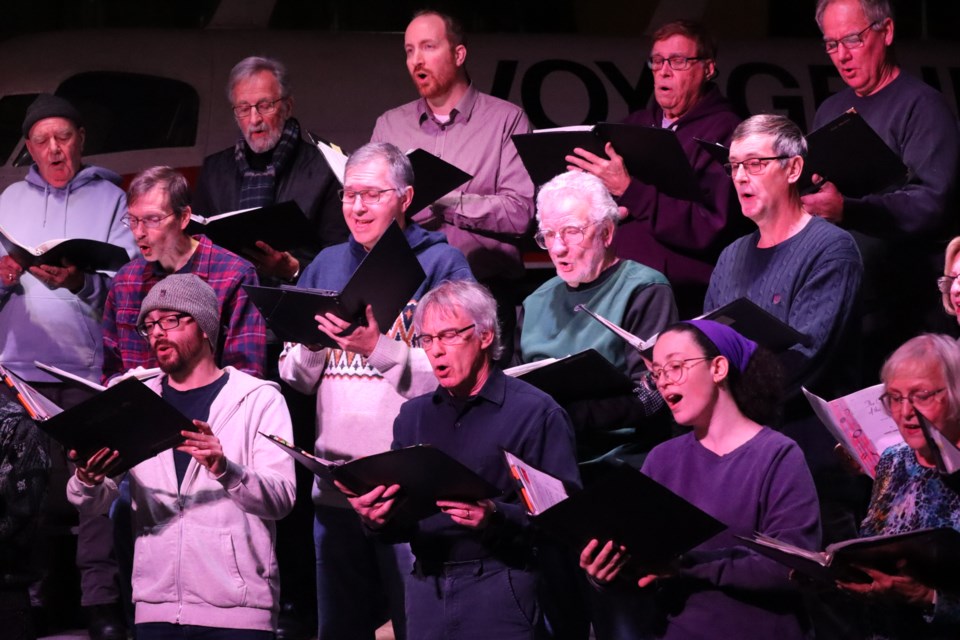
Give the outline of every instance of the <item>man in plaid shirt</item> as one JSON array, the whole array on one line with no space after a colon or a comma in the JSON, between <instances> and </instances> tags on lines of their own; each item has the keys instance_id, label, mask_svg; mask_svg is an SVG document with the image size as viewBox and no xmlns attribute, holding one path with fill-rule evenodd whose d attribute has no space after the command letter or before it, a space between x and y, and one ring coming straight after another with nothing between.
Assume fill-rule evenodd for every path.
<instances>
[{"instance_id":1,"label":"man in plaid shirt","mask_svg":"<svg viewBox=\"0 0 960 640\"><path fill-rule=\"evenodd\" d=\"M142 256L125 265L116 275L106 301L103 320L104 358L103 381L137 367L153 367L157 364L147 342L135 330L142 300L155 284L171 273L194 273L209 284L217 294L220 306L221 335L216 352L218 366L230 366L262 378L265 369L266 351L265 322L242 288L242 284L259 284L254 267L247 261L216 245L203 235L191 237L185 230L190 220L189 192L186 179L170 167L152 167L135 177L128 190L128 212L122 220L130 228Z\"/></svg>"}]
</instances>

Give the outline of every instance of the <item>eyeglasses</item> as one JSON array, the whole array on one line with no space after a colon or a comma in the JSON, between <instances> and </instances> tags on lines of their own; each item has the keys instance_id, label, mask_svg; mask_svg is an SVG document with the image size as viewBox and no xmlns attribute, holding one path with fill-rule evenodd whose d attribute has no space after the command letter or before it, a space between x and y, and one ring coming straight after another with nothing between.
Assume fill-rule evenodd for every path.
<instances>
[{"instance_id":1,"label":"eyeglasses","mask_svg":"<svg viewBox=\"0 0 960 640\"><path fill-rule=\"evenodd\" d=\"M706 356L700 357L674 360L666 362L663 366L653 368L643 375L645 382L650 389L655 389L661 378L665 379L665 383L672 383L676 384L681 382L684 376L686 370L693 366L688 363L714 359Z\"/></svg>"},{"instance_id":2,"label":"eyeglasses","mask_svg":"<svg viewBox=\"0 0 960 640\"><path fill-rule=\"evenodd\" d=\"M824 46L827 53L830 54L834 53L838 50L838 46L841 44L848 50L862 47L864 43L863 34L880 24L879 22L873 22L858 33L849 35L836 40L824 40Z\"/></svg>"},{"instance_id":3,"label":"eyeglasses","mask_svg":"<svg viewBox=\"0 0 960 640\"><path fill-rule=\"evenodd\" d=\"M939 389L930 391L920 390L914 391L905 396L895 393L885 392L879 397L882 405L888 414L898 413L902 411L904 401L908 402L916 409L922 411L932 408L936 396L945 391L945 387Z\"/></svg>"},{"instance_id":4,"label":"eyeglasses","mask_svg":"<svg viewBox=\"0 0 960 640\"><path fill-rule=\"evenodd\" d=\"M282 97L275 100L259 100L255 105L245 104L236 105L231 108L237 118L246 118L251 115L251 111L255 109L261 116L268 116L273 114L278 109L278 105L284 98Z\"/></svg>"},{"instance_id":5,"label":"eyeglasses","mask_svg":"<svg viewBox=\"0 0 960 640\"><path fill-rule=\"evenodd\" d=\"M555 241L558 236L562 241L565 246L580 245L585 237L585 230L590 227L600 223L599 221L588 224L582 227L572 226L567 226L562 228L558 231L548 230L538 230L535 235L534 238L538 246L544 249L549 249Z\"/></svg>"},{"instance_id":6,"label":"eyeglasses","mask_svg":"<svg viewBox=\"0 0 960 640\"><path fill-rule=\"evenodd\" d=\"M159 227L161 222L165 219L175 215L174 213L164 215L149 215L138 217L128 214L125 215L121 218L121 222L130 229L135 229L138 225L142 225L146 229L155 229Z\"/></svg>"},{"instance_id":7,"label":"eyeglasses","mask_svg":"<svg viewBox=\"0 0 960 640\"><path fill-rule=\"evenodd\" d=\"M164 316L155 321L145 321L136 328L137 332L142 336L146 338L152 333L154 328L158 326L165 332L178 328L182 319L190 319L189 314L179 313L179 314Z\"/></svg>"},{"instance_id":8,"label":"eyeglasses","mask_svg":"<svg viewBox=\"0 0 960 640\"><path fill-rule=\"evenodd\" d=\"M953 284L959 277L960 279L960 274L952 276L947 275L937 278L937 283L939 291L943 294L949 294L951 290Z\"/></svg>"},{"instance_id":9,"label":"eyeglasses","mask_svg":"<svg viewBox=\"0 0 960 640\"><path fill-rule=\"evenodd\" d=\"M737 173L737 169L742 166L747 173L753 175L758 175L763 173L768 164L775 160L782 160L787 159L791 156L782 156L770 157L752 158L739 162L729 162L722 164L728 175L732 177Z\"/></svg>"},{"instance_id":10,"label":"eyeglasses","mask_svg":"<svg viewBox=\"0 0 960 640\"><path fill-rule=\"evenodd\" d=\"M647 66L654 71L660 71L666 62L672 70L679 71L685 70L690 67L692 62L704 60L700 57L693 57L673 56L666 58L659 56L650 56L647 61Z\"/></svg>"},{"instance_id":11,"label":"eyeglasses","mask_svg":"<svg viewBox=\"0 0 960 640\"><path fill-rule=\"evenodd\" d=\"M431 348L435 339L442 345L451 346L461 344L466 341L467 337L462 334L475 327L475 323L459 329L449 329L442 331L435 335L424 334L414 336L414 345L422 348L426 350Z\"/></svg>"},{"instance_id":12,"label":"eyeglasses","mask_svg":"<svg viewBox=\"0 0 960 640\"><path fill-rule=\"evenodd\" d=\"M374 189L362 190L357 191L341 189L338 192L338 196L342 203L353 204L358 195L364 205L371 205L379 202L383 193L400 190L394 189L382 189L378 190Z\"/></svg>"}]
</instances>

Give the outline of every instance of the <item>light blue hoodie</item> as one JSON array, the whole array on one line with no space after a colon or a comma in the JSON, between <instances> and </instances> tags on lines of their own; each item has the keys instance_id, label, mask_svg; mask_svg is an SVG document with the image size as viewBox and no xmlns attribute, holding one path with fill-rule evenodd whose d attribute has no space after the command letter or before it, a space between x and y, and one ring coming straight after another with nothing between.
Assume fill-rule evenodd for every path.
<instances>
[{"instance_id":1,"label":"light blue hoodie","mask_svg":"<svg viewBox=\"0 0 960 640\"><path fill-rule=\"evenodd\" d=\"M63 288L51 290L25 270L18 285L11 287L0 285L0 362L29 381L51 381L55 380L36 369L32 362L38 360L98 382L102 365L102 312L111 277L104 274L87 274L83 288L75 295ZM104 241L123 247L131 257L138 255L132 234L120 221L126 210L126 194L117 186L121 179L116 173L99 167L85 166L64 188L54 188L42 178L34 164L24 180L8 187L0 196L0 226L20 244L34 246L51 239L86 238Z\"/></svg>"}]
</instances>

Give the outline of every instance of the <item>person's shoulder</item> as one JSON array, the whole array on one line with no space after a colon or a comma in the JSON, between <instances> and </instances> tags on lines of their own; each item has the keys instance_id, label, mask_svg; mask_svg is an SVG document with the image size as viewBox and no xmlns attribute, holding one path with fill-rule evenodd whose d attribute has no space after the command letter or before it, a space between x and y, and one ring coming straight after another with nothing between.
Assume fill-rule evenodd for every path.
<instances>
[{"instance_id":1,"label":"person's shoulder","mask_svg":"<svg viewBox=\"0 0 960 640\"><path fill-rule=\"evenodd\" d=\"M389 109L383 112L378 118L378 122L383 121L406 120L410 118L416 119L419 108L420 99L414 100Z\"/></svg>"},{"instance_id":2,"label":"person's shoulder","mask_svg":"<svg viewBox=\"0 0 960 640\"><path fill-rule=\"evenodd\" d=\"M236 166L235 155L235 147L231 146L210 154L205 157L203 161L203 169L201 173L209 168L213 169L222 168L228 166Z\"/></svg>"},{"instance_id":3,"label":"person's shoulder","mask_svg":"<svg viewBox=\"0 0 960 640\"><path fill-rule=\"evenodd\" d=\"M558 288L564 286L564 282L560 277L555 275L547 280L527 296L524 300L524 305L529 301L533 301L543 297L552 295Z\"/></svg>"},{"instance_id":4,"label":"person's shoulder","mask_svg":"<svg viewBox=\"0 0 960 640\"><path fill-rule=\"evenodd\" d=\"M558 410L562 410L562 408L552 396L544 391L518 378L503 373L504 385L504 392L506 397L512 397L519 400L526 405L540 408L545 412L552 412Z\"/></svg>"},{"instance_id":5,"label":"person's shoulder","mask_svg":"<svg viewBox=\"0 0 960 640\"><path fill-rule=\"evenodd\" d=\"M253 394L262 394L267 397L282 397L279 385L275 382L251 375L232 366L225 366L224 371L228 378L224 390L239 396L249 396Z\"/></svg>"},{"instance_id":6,"label":"person's shoulder","mask_svg":"<svg viewBox=\"0 0 960 640\"><path fill-rule=\"evenodd\" d=\"M507 100L479 91L476 92L476 106L488 109L496 109L505 113L516 115L521 115L525 116L524 110L519 106Z\"/></svg>"},{"instance_id":7,"label":"person's shoulder","mask_svg":"<svg viewBox=\"0 0 960 640\"><path fill-rule=\"evenodd\" d=\"M693 431L673 437L653 447L647 455L644 464L644 469L648 469L648 465L655 465L664 460L668 461L674 460L690 447L694 440Z\"/></svg>"},{"instance_id":8,"label":"person's shoulder","mask_svg":"<svg viewBox=\"0 0 960 640\"><path fill-rule=\"evenodd\" d=\"M814 216L808 225L807 234L803 235L806 244L813 245L814 243L822 247L822 253L828 254L834 258L845 256L846 257L860 259L859 249L854 238L849 232L822 218Z\"/></svg>"},{"instance_id":9,"label":"person's shoulder","mask_svg":"<svg viewBox=\"0 0 960 640\"><path fill-rule=\"evenodd\" d=\"M657 270L632 260L625 259L621 268L622 277L632 282L643 285L658 284L669 284L668 280L664 274Z\"/></svg>"},{"instance_id":10,"label":"person's shoulder","mask_svg":"<svg viewBox=\"0 0 960 640\"><path fill-rule=\"evenodd\" d=\"M198 237L205 239L208 245L206 249L210 256L212 262L216 263L221 270L243 274L251 273L255 274L256 270L253 264L249 261L235 253L219 245L215 244L206 237L202 235Z\"/></svg>"},{"instance_id":11,"label":"person's shoulder","mask_svg":"<svg viewBox=\"0 0 960 640\"><path fill-rule=\"evenodd\" d=\"M126 283L134 281L141 281L143 278L143 272L148 263L143 257L139 255L125 264L117 271L112 281L112 290L118 283Z\"/></svg>"}]
</instances>

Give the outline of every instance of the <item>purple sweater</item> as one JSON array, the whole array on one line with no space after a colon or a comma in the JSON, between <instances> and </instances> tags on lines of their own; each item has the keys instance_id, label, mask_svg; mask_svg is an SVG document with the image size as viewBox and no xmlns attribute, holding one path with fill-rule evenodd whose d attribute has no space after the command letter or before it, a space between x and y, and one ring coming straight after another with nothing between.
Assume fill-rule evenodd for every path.
<instances>
[{"instance_id":1,"label":"purple sweater","mask_svg":"<svg viewBox=\"0 0 960 640\"><path fill-rule=\"evenodd\" d=\"M619 229L615 238L617 255L646 264L666 275L674 287L688 285L706 286L721 249L736 237L745 232L738 200L731 180L722 167L696 142L695 137L728 146L732 133L741 120L714 84L708 84L705 93L692 109L672 125L690 162L703 193L699 201L682 200L660 193L657 188L633 178L626 192L618 199L620 205L627 207L629 216ZM662 127L663 110L654 102L650 108L630 114L623 122L640 125Z\"/></svg>"},{"instance_id":2,"label":"purple sweater","mask_svg":"<svg viewBox=\"0 0 960 640\"><path fill-rule=\"evenodd\" d=\"M641 471L727 525L729 529L682 556L678 577L662 580L658 600L659 629L656 638L748 638L787 640L804 637L799 593L788 577L788 569L739 545L733 534L748 535L757 532L809 549L820 549L820 529L818 501L811 475L795 442L766 427L753 438L725 456L718 456L704 447L689 433L661 444L650 452Z\"/></svg>"}]
</instances>

